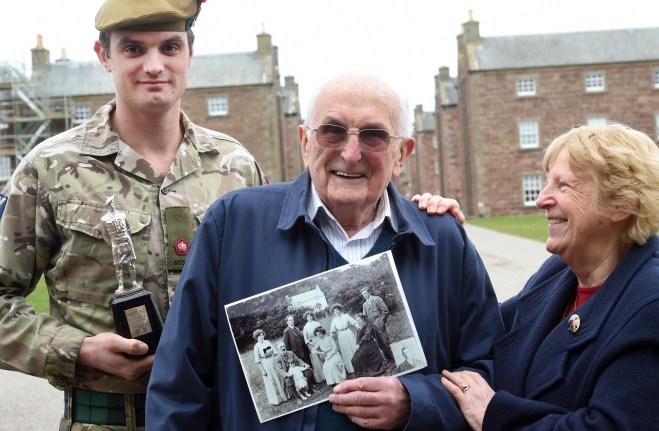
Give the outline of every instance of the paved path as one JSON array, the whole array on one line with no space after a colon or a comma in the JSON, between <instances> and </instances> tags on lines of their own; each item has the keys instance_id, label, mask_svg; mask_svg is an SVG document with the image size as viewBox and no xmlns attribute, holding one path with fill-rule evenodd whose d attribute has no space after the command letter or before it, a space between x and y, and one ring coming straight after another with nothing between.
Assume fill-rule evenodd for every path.
<instances>
[{"instance_id":1,"label":"paved path","mask_svg":"<svg viewBox=\"0 0 659 431\"><path fill-rule=\"evenodd\" d=\"M37 378L20 373L0 370L0 431L42 431L57 430L62 413L64 404L62 392L49 385L45 379Z\"/></svg>"},{"instance_id":2,"label":"paved path","mask_svg":"<svg viewBox=\"0 0 659 431\"><path fill-rule=\"evenodd\" d=\"M467 224L465 228L469 236L476 247L486 266L498 298L501 302L516 294L524 285L528 279L550 255L546 250L543 242L513 236L500 233L487 229Z\"/></svg>"},{"instance_id":3,"label":"paved path","mask_svg":"<svg viewBox=\"0 0 659 431\"><path fill-rule=\"evenodd\" d=\"M63 410L63 393L55 389L44 380L19 373L0 370L0 431L21 431L56 430ZM467 224L466 229L485 263L500 302L512 296L521 289L528 278L549 255L545 250L543 243L503 234Z\"/></svg>"}]
</instances>

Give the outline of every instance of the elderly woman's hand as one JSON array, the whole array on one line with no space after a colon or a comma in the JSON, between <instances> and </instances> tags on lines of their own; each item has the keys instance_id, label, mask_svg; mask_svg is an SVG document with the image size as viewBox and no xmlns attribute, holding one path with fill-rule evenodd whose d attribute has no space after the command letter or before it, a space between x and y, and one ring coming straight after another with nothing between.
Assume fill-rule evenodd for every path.
<instances>
[{"instance_id":1,"label":"elderly woman's hand","mask_svg":"<svg viewBox=\"0 0 659 431\"><path fill-rule=\"evenodd\" d=\"M451 214L458 222L464 225L465 221L465 216L461 211L459 203L453 199L443 197L439 195L432 195L429 193L424 193L423 195L417 194L412 197L412 202L417 202L420 210L426 210L429 215L441 215L447 213Z\"/></svg>"},{"instance_id":2,"label":"elderly woman's hand","mask_svg":"<svg viewBox=\"0 0 659 431\"><path fill-rule=\"evenodd\" d=\"M482 430L483 418L488 405L495 393L488 384L479 374L469 371L450 372L445 369L442 373L441 383L450 392L458 404L466 420L473 430L479 431Z\"/></svg>"}]
</instances>

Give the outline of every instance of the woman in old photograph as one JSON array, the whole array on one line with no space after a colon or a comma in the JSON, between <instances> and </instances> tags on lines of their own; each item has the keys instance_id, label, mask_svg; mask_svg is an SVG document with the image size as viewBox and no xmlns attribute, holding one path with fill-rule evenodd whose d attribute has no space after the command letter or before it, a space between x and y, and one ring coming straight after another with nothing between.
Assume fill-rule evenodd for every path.
<instances>
[{"instance_id":1,"label":"woman in old photograph","mask_svg":"<svg viewBox=\"0 0 659 431\"><path fill-rule=\"evenodd\" d=\"M322 368L323 368L323 363L316 352L314 353L316 342L316 336L314 335L315 329L321 326L321 325L315 318L314 314L310 311L304 314L304 316L307 321L303 329L303 336L310 350L311 364L314 374L315 383L321 383L325 378Z\"/></svg>"},{"instance_id":2,"label":"woman in old photograph","mask_svg":"<svg viewBox=\"0 0 659 431\"><path fill-rule=\"evenodd\" d=\"M330 336L337 341L338 347L343 358L345 367L348 373L355 373L351 362L352 358L358 347L355 334L351 328L358 329L356 320L347 314L343 313L341 304L335 304L330 308L334 316L330 326Z\"/></svg>"},{"instance_id":3,"label":"woman in old photograph","mask_svg":"<svg viewBox=\"0 0 659 431\"><path fill-rule=\"evenodd\" d=\"M282 402L286 401L287 397L284 385L280 375L281 371L275 365L275 351L270 341L265 340L265 332L260 329L254 330L253 337L257 341L254 347L254 356L255 362L261 372L268 401L272 405L278 405Z\"/></svg>"},{"instance_id":4,"label":"woman in old photograph","mask_svg":"<svg viewBox=\"0 0 659 431\"><path fill-rule=\"evenodd\" d=\"M373 327L362 313L357 313L355 317L359 327L357 335L358 348L352 359L352 363L355 373L355 377L371 376L377 374L383 368L384 357L376 342Z\"/></svg>"},{"instance_id":5,"label":"woman in old photograph","mask_svg":"<svg viewBox=\"0 0 659 431\"><path fill-rule=\"evenodd\" d=\"M337 348L336 344L332 338L326 334L326 330L320 325L314 332L317 340L315 347L315 352L323 362L323 372L325 376L327 384L333 386L346 380L346 371L343 359Z\"/></svg>"}]
</instances>

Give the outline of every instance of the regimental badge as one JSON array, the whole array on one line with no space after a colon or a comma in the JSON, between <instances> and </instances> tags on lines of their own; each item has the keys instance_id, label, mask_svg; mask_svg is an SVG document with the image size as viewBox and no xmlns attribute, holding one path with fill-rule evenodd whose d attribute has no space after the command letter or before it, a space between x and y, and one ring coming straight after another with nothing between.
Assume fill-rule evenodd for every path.
<instances>
[{"instance_id":1,"label":"regimental badge","mask_svg":"<svg viewBox=\"0 0 659 431\"><path fill-rule=\"evenodd\" d=\"M180 256L184 256L188 254L189 249L190 245L187 241L183 239L180 239L175 242L174 247L176 254Z\"/></svg>"}]
</instances>

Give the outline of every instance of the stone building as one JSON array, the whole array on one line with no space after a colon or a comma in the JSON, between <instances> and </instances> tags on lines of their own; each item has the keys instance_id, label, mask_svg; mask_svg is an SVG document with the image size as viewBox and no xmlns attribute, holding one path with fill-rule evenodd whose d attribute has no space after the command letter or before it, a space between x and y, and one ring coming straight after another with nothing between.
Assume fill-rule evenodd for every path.
<instances>
[{"instance_id":1,"label":"stone building","mask_svg":"<svg viewBox=\"0 0 659 431\"><path fill-rule=\"evenodd\" d=\"M479 22L470 17L458 38L458 77L450 77L448 67L441 67L435 79L436 86L435 132L428 126L420 127L417 113L416 134L422 153L429 147L424 144L433 132L438 142L438 183L424 181L434 181L432 166L420 165L422 174L406 171L404 180L411 180L413 190L434 191L459 199L464 210L470 215L532 214L541 212L535 207L535 200L544 184L545 176L540 167L543 151L554 137L577 125L622 122L642 131L657 140L659 133L659 28L654 28L496 37L480 36ZM427 164L433 156L426 153L420 158Z\"/></svg>"},{"instance_id":2,"label":"stone building","mask_svg":"<svg viewBox=\"0 0 659 431\"><path fill-rule=\"evenodd\" d=\"M196 124L228 134L239 140L254 154L271 181L278 182L295 178L303 168L297 137L297 127L300 122L298 86L293 77L285 76L283 86L280 81L277 47L273 45L270 34L262 33L257 36L257 50L249 52L225 54L195 55L190 72L188 86L182 100L182 109ZM51 63L49 50L44 47L42 37L38 36L37 47L32 50L32 74L29 80L8 65L1 65L0 71L0 180L7 180L17 161L36 143L87 120L98 108L114 97L113 77L104 70L98 62L74 62L67 59L64 53L57 61Z\"/></svg>"}]
</instances>

